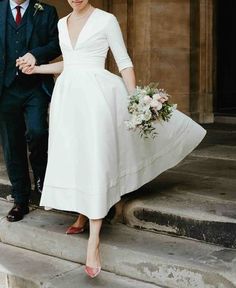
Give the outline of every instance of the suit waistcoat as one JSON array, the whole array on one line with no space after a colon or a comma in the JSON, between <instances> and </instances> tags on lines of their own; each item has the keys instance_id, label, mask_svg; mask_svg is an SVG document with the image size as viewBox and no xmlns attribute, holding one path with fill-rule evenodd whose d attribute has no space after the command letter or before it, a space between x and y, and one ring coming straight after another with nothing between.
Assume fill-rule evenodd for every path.
<instances>
[{"instance_id":1,"label":"suit waistcoat","mask_svg":"<svg viewBox=\"0 0 236 288\"><path fill-rule=\"evenodd\" d=\"M15 67L17 58L24 55L27 51L26 38L26 29L28 9L25 12L21 22L20 25L17 25L11 11L10 7L9 5L7 14L6 33L6 62L4 82L4 86L9 87L18 75L19 78L23 77L22 73L18 71L19 70Z\"/></svg>"}]
</instances>

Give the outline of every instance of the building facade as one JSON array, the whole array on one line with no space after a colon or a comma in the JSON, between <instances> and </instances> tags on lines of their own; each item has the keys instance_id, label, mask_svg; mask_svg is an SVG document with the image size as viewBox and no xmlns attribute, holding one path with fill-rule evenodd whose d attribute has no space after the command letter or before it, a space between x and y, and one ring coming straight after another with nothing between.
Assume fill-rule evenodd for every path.
<instances>
[{"instance_id":1,"label":"building facade","mask_svg":"<svg viewBox=\"0 0 236 288\"><path fill-rule=\"evenodd\" d=\"M95 6L115 14L120 23L129 53L134 63L137 79L137 84L147 84L151 82L158 82L161 88L165 88L172 97L172 102L178 103L179 109L201 123L210 123L221 118L231 121L236 115L236 87L233 68L229 69L236 59L231 46L234 41L233 26L231 35L227 39L230 49L226 50L225 36L235 17L236 7L235 0L132 0L91 0L90 2ZM67 15L71 10L66 0L47 0L47 2L57 6L60 17ZM107 67L117 74L117 68L111 55L108 60ZM225 54L227 58L227 65L225 59Z\"/></svg>"}]
</instances>

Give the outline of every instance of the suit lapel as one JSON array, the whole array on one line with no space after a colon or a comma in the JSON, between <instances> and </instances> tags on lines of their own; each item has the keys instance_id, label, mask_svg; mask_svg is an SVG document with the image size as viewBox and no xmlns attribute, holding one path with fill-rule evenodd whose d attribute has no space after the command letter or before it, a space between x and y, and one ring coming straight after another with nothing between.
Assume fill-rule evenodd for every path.
<instances>
[{"instance_id":1,"label":"suit lapel","mask_svg":"<svg viewBox=\"0 0 236 288\"><path fill-rule=\"evenodd\" d=\"M36 2L36 0L31 0L29 6L27 10L28 10L27 17L27 28L26 37L27 45L28 47L29 43L32 33L34 26L35 20L37 19L37 15L39 12L35 15L34 16L35 10L34 6Z\"/></svg>"},{"instance_id":2,"label":"suit lapel","mask_svg":"<svg viewBox=\"0 0 236 288\"><path fill-rule=\"evenodd\" d=\"M9 3L8 0L1 0L0 3L0 12L1 10L0 17L0 45L2 45L2 47L5 51L5 39L6 29L6 25L7 11Z\"/></svg>"}]
</instances>

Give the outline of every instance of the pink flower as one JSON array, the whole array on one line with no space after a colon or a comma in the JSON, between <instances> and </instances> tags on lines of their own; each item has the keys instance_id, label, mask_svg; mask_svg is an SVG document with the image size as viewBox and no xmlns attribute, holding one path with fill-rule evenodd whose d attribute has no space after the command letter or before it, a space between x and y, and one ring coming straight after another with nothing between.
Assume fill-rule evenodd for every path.
<instances>
[{"instance_id":1,"label":"pink flower","mask_svg":"<svg viewBox=\"0 0 236 288\"><path fill-rule=\"evenodd\" d=\"M160 110L162 107L162 103L160 103L160 102L156 100L152 100L152 103L151 101L150 105L152 108L156 108L156 110Z\"/></svg>"},{"instance_id":2,"label":"pink flower","mask_svg":"<svg viewBox=\"0 0 236 288\"><path fill-rule=\"evenodd\" d=\"M159 101L162 103L166 102L167 101L163 96Z\"/></svg>"}]
</instances>

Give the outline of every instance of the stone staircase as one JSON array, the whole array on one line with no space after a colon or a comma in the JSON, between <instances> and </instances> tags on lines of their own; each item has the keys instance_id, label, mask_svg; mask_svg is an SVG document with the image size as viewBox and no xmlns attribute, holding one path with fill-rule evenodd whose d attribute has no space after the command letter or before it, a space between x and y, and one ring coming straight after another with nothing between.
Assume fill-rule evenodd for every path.
<instances>
[{"instance_id":1,"label":"stone staircase","mask_svg":"<svg viewBox=\"0 0 236 288\"><path fill-rule=\"evenodd\" d=\"M129 228L122 224L111 225L104 224L101 236L101 255L104 271L138 281L143 288L147 288L151 285L174 288L231 288L236 287L236 251L218 246L190 240ZM0 201L0 237L1 241L0 250L0 271L15 277L20 275L20 281L31 281L30 285L34 284L33 288L60 287L64 286L47 286L49 282L44 282L45 270L44 263L58 258L68 262L69 267L74 263L79 268L84 262L86 255L86 248L88 233L70 236L65 234L65 228L74 221L74 216L56 212L47 212L36 208L19 223L8 223L4 216L11 206L8 202ZM13 256L9 247L19 247L22 256L18 258ZM45 256L44 261L35 254L28 254L28 251L33 251ZM96 288L101 281L99 277L92 282ZM11 286L7 288L32 288L32 286ZM66 287L73 288L79 287L76 283L67 282L71 284ZM27 264L27 255L32 255L32 261ZM58 281L60 274L55 273L53 279ZM113 284L114 288L122 288L127 286ZM41 276L43 285L37 283ZM84 273L73 271L78 276ZM104 288L113 287L108 284ZM33 257L39 263L34 263Z\"/></svg>"},{"instance_id":2,"label":"stone staircase","mask_svg":"<svg viewBox=\"0 0 236 288\"><path fill-rule=\"evenodd\" d=\"M124 198L122 202L119 215L116 215L115 220L120 221L132 227L144 229L151 231L186 237L232 248L236 248L236 126L227 126L223 127L209 127L208 134L206 138L199 148L176 167L164 173L156 179L138 191Z\"/></svg>"},{"instance_id":3,"label":"stone staircase","mask_svg":"<svg viewBox=\"0 0 236 288\"><path fill-rule=\"evenodd\" d=\"M101 250L103 269L101 276L91 281L84 274L82 268L85 258L88 233L70 236L65 234L65 229L74 221L75 215L56 211L45 211L37 207L37 199L33 193L31 213L18 223L10 223L6 221L5 216L12 204L3 199L10 192L3 165L0 171L1 184L0 189L0 244L0 275L8 280L8 288L60 288L64 287L75 288L103 287L108 288L154 287L171 288L236 288L236 229L236 128L232 126L212 126L208 127L208 135L199 148L177 167L168 171L138 191L123 198L118 207L117 211L111 210L102 231Z\"/></svg>"}]
</instances>

